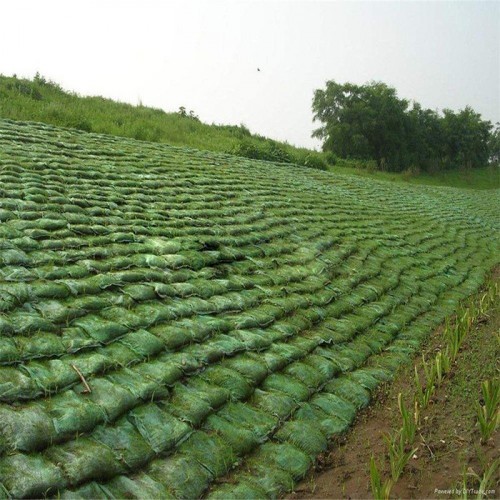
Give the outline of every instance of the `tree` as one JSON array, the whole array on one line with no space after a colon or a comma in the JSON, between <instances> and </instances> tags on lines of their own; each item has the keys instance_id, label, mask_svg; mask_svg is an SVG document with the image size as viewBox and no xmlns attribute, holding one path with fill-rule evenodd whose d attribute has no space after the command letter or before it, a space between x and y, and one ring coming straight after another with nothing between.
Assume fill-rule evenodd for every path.
<instances>
[{"instance_id":1,"label":"tree","mask_svg":"<svg viewBox=\"0 0 500 500\"><path fill-rule=\"evenodd\" d=\"M408 161L413 166L426 170L437 170L441 165L443 135L440 120L439 114L435 111L428 109L423 109L419 103L414 102L412 109L407 112L407 119L406 138Z\"/></svg>"},{"instance_id":2,"label":"tree","mask_svg":"<svg viewBox=\"0 0 500 500\"><path fill-rule=\"evenodd\" d=\"M496 130L494 139L490 133L492 127L490 122L482 120L480 115L469 107L457 112L445 109L442 115L435 111L423 108L414 102L412 108L408 110L408 101L398 98L396 90L380 82L372 82L366 85L344 84L328 81L325 89L315 90L313 102L314 120L321 122L322 126L313 132L313 137L323 139L323 150L334 154L342 158L375 159L379 169L400 171L412 166L429 170L440 168L457 168L461 166L472 168L486 165L490 157L499 158L500 131Z\"/></svg>"},{"instance_id":3,"label":"tree","mask_svg":"<svg viewBox=\"0 0 500 500\"><path fill-rule=\"evenodd\" d=\"M442 122L444 154L445 161L449 167L457 167L461 166L470 168L483 166L487 164L489 157L489 152L488 143L490 139L490 131L493 127L489 121L483 121L480 114L473 111L468 105L465 109L457 113L445 108L443 112Z\"/></svg>"},{"instance_id":4,"label":"tree","mask_svg":"<svg viewBox=\"0 0 500 500\"><path fill-rule=\"evenodd\" d=\"M314 120L322 122L323 126L313 132L313 136L324 140L323 150L332 152L341 157L347 158L376 159L379 168L401 169L402 153L404 149L404 141L408 101L399 99L395 90L382 82L372 82L363 86L347 83L342 85L328 80L325 90L315 90L313 103Z\"/></svg>"},{"instance_id":5,"label":"tree","mask_svg":"<svg viewBox=\"0 0 500 500\"><path fill-rule=\"evenodd\" d=\"M490 133L488 144L489 156L489 160L491 163L498 164L500 163L500 123L496 123L496 126L494 131Z\"/></svg>"}]
</instances>

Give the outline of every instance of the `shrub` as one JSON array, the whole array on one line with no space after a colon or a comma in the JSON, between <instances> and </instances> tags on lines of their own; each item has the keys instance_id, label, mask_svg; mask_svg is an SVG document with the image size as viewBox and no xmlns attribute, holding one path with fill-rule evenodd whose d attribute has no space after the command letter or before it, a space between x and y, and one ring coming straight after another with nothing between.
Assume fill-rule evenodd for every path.
<instances>
[{"instance_id":1,"label":"shrub","mask_svg":"<svg viewBox=\"0 0 500 500\"><path fill-rule=\"evenodd\" d=\"M307 154L304 161L303 165L312 168L323 170L327 170L327 162L324 157L321 153L312 152Z\"/></svg>"},{"instance_id":2,"label":"shrub","mask_svg":"<svg viewBox=\"0 0 500 500\"><path fill-rule=\"evenodd\" d=\"M234 154L252 159L289 163L293 161L289 154L274 141L270 140L260 141L259 142L243 139L232 152Z\"/></svg>"},{"instance_id":3,"label":"shrub","mask_svg":"<svg viewBox=\"0 0 500 500\"><path fill-rule=\"evenodd\" d=\"M22 81L15 86L20 95L25 95L35 100L42 100L42 95L35 85L30 82L26 83Z\"/></svg>"},{"instance_id":4,"label":"shrub","mask_svg":"<svg viewBox=\"0 0 500 500\"><path fill-rule=\"evenodd\" d=\"M88 132L92 132L92 125L90 121L84 118L74 118L68 120L65 126L70 127L68 128L73 128Z\"/></svg>"},{"instance_id":5,"label":"shrub","mask_svg":"<svg viewBox=\"0 0 500 500\"><path fill-rule=\"evenodd\" d=\"M333 166L337 164L338 159L336 155L333 152L329 151L324 153L324 157L328 165Z\"/></svg>"}]
</instances>

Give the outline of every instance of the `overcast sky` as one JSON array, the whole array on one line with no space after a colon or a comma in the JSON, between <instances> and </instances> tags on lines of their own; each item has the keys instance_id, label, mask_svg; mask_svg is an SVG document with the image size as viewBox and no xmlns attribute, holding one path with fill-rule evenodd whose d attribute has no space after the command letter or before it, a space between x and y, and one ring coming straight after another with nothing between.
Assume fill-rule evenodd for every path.
<instances>
[{"instance_id":1,"label":"overcast sky","mask_svg":"<svg viewBox=\"0 0 500 500\"><path fill-rule=\"evenodd\" d=\"M270 1L64 0L17 0L2 2L0 24L0 74L32 77L37 72L82 95L101 95L135 104L139 102L173 112L181 106L194 110L203 121L246 125L255 132L298 145L318 147L318 142L310 137L313 129L311 103L314 89L323 87L327 80L360 83L378 79L396 88L400 96L418 101L425 107L460 109L469 105L493 122L500 121L500 2L396 2Z\"/></svg>"}]
</instances>

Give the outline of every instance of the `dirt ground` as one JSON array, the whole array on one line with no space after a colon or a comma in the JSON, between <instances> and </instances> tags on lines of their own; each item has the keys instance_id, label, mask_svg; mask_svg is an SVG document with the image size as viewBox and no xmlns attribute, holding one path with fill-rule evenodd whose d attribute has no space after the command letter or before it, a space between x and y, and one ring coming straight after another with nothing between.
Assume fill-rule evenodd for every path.
<instances>
[{"instance_id":1,"label":"dirt ground","mask_svg":"<svg viewBox=\"0 0 500 500\"><path fill-rule=\"evenodd\" d=\"M480 387L482 381L499 375L500 367L499 358L500 306L497 302L495 308L482 318L465 339L452 371L435 393L430 405L421 412L422 424L417 433L416 443L417 451L391 492L391 498L456 498L460 493L464 470L473 471L481 475L487 466L499 457L500 443L498 429L489 443L481 445L474 402L480 400ZM386 478L389 474L386 445L383 435L402 427L397 401L398 394L402 393L407 406L411 406L414 392L414 365L420 365L420 360L416 359L414 363L402 369L393 383L380 388L370 406L360 414L351 431L342 439L332 444L330 452L321 457L316 468L296 488L288 498L293 499L355 499L372 498L369 472L370 456L374 455ZM441 348L442 332L439 328L430 339L425 352L430 356ZM492 481L488 498L500 498L500 480L498 472ZM468 488L477 487L478 482L470 478ZM493 275L497 281L500 277L500 270ZM469 492L469 498L476 498L475 494Z\"/></svg>"}]
</instances>

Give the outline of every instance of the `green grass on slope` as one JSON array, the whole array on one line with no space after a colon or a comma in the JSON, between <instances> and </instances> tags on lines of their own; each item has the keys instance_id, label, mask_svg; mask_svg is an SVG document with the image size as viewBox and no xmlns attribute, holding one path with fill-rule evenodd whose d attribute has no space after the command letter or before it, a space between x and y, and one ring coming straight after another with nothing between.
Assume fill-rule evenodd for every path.
<instances>
[{"instance_id":1,"label":"green grass on slope","mask_svg":"<svg viewBox=\"0 0 500 500\"><path fill-rule=\"evenodd\" d=\"M65 130L43 125L0 121L0 493L6 497L124 498L267 498L289 491L327 447L328 441L346 430L379 383L391 378L399 365L416 352L431 330L455 309L458 301L478 289L488 269L498 262L498 193L393 184L310 169L289 168L225 155Z\"/></svg>"},{"instance_id":2,"label":"green grass on slope","mask_svg":"<svg viewBox=\"0 0 500 500\"><path fill-rule=\"evenodd\" d=\"M500 188L500 165L491 165L486 167L473 169L446 170L441 172L431 173L422 172L417 174L412 174L408 172L398 173L384 172L351 166L348 165L356 163L353 161L344 161L340 160L337 165L331 167L331 171L386 181L434 186L447 186L459 188L476 189L496 189Z\"/></svg>"},{"instance_id":3,"label":"green grass on slope","mask_svg":"<svg viewBox=\"0 0 500 500\"><path fill-rule=\"evenodd\" d=\"M75 94L66 92L56 84L37 77L34 81L0 76L0 117L16 120L35 121L100 133L213 151L232 153L247 157L295 163L305 166L323 169L327 167L325 156L321 153L254 135L245 126L208 125L189 115L183 117L178 113L167 113L161 110L140 105L136 106L99 97L82 97Z\"/></svg>"}]
</instances>

